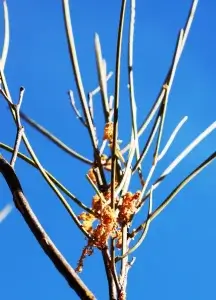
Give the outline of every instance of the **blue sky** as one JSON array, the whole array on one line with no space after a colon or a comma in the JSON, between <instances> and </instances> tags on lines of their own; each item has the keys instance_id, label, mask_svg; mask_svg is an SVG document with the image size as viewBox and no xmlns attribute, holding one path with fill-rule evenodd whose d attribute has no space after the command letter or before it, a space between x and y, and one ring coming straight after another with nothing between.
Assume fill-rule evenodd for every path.
<instances>
[{"instance_id":1,"label":"blue sky","mask_svg":"<svg viewBox=\"0 0 216 300\"><path fill-rule=\"evenodd\" d=\"M215 299L216 246L215 219L215 180L216 164L214 163L181 192L172 203L152 224L148 235L144 243L135 254L137 259L129 275L128 299L148 298L155 299ZM8 0L11 29L10 47L5 72L14 102L18 97L19 86L23 85L26 89L23 104L23 111L55 134L74 149L91 158L90 143L88 136L74 116L69 103L67 91L73 89L78 103L67 47L61 5L61 1L12 1ZM159 167L157 175L182 151L187 144L216 119L215 115L216 43L214 32L216 24L215 14L216 2L208 0L200 0L196 16L176 76L169 102L163 144L183 116L188 115L189 119L182 129L175 142ZM137 0L134 59L135 83L138 111L138 119L140 124L157 95L171 61L178 31L184 24L191 1L161 1L157 0L147 1ZM18 212L14 210L0 226L0 287L1 299L44 299L78 299L44 254ZM81 71L86 91L90 91L97 86L97 80L94 47L94 32L100 35L103 53L107 61L108 71L115 69L115 49L120 1L103 2L105 1L70 1L73 25ZM54 194L47 186L38 172L18 159L16 170L30 203L47 231L71 264L75 266L85 242ZM88 205L91 201L92 191L85 179L86 166L81 164L53 145L26 124L25 130L42 164ZM161 202L176 184L204 159L215 150L215 132L177 167L155 194L155 205ZM99 299L108 299L105 275L100 256L96 250L95 255L87 259L82 277ZM123 52L122 83L120 101L122 105L120 112L123 122L120 126L120 132L125 138L129 136L129 125L126 65L127 43L125 39ZM15 127L5 102L1 98L0 141L12 146L15 136ZM0 208L12 200L5 182L0 178ZM0 38L3 43L3 12L1 7ZM113 79L110 79L110 92L113 93ZM127 38L127 24L124 37ZM8 153L1 151L9 159ZM101 99L95 96L95 102Z\"/></svg>"}]
</instances>

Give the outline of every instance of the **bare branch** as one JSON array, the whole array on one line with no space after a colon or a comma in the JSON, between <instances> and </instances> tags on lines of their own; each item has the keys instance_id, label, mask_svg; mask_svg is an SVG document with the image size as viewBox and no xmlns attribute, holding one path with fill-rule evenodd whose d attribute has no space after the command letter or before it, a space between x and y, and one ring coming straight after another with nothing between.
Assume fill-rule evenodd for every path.
<instances>
[{"instance_id":1,"label":"bare branch","mask_svg":"<svg viewBox=\"0 0 216 300\"><path fill-rule=\"evenodd\" d=\"M204 139L214 130L216 129L216 121L215 121L206 129L183 150L165 170L158 179L154 182L153 187L153 189L156 189L160 184L166 177L166 176L170 174L173 170L189 153ZM143 192L140 198L140 199L144 196L139 205L139 211L145 200L149 197L150 191L150 190L146 193L145 197Z\"/></svg>"},{"instance_id":2,"label":"bare branch","mask_svg":"<svg viewBox=\"0 0 216 300\"><path fill-rule=\"evenodd\" d=\"M126 5L126 0L122 0L119 23L118 32L117 44L116 55L115 81L115 85L114 106L114 126L113 131L112 152L112 156L111 185L111 206L115 211L115 191L116 177L119 166L117 161L117 157L116 152L118 146L117 142L118 138L118 117L119 101L120 79L121 54L122 46L122 38L123 34L124 20ZM111 263L113 268L115 268L115 255L114 242L112 239L111 246Z\"/></svg>"},{"instance_id":3,"label":"bare branch","mask_svg":"<svg viewBox=\"0 0 216 300\"><path fill-rule=\"evenodd\" d=\"M0 171L4 177L11 191L16 208L19 210L27 224L44 251L46 253L57 269L64 277L67 281L70 286L77 294L82 299L89 299L91 300L96 299L92 292L88 289L72 267L71 267L67 261L52 241L42 226L34 213L31 208L24 194L20 183L13 169L1 155L0 158Z\"/></svg>"},{"instance_id":4,"label":"bare branch","mask_svg":"<svg viewBox=\"0 0 216 300\"><path fill-rule=\"evenodd\" d=\"M79 111L76 106L73 92L70 90L68 93L70 100L71 105L74 111L76 116L81 122L86 128L87 126L87 125L85 121L81 115Z\"/></svg>"},{"instance_id":5,"label":"bare branch","mask_svg":"<svg viewBox=\"0 0 216 300\"><path fill-rule=\"evenodd\" d=\"M96 58L98 74L99 83L101 92L103 108L105 120L106 124L107 123L109 118L109 109L108 94L107 89L106 70L106 64L104 60L103 61L102 53L99 36L98 34L95 34L95 46Z\"/></svg>"},{"instance_id":6,"label":"bare branch","mask_svg":"<svg viewBox=\"0 0 216 300\"><path fill-rule=\"evenodd\" d=\"M151 221L159 215L167 206L182 189L194 178L209 165L213 162L216 157L216 152L214 152L204 161L194 170L184 179L180 182L180 183L169 195L154 211L150 216L150 221ZM141 230L146 226L147 220L145 222L130 234L130 237L133 238L136 233ZM154 184L152 187L152 192L154 189Z\"/></svg>"},{"instance_id":7,"label":"bare branch","mask_svg":"<svg viewBox=\"0 0 216 300\"><path fill-rule=\"evenodd\" d=\"M1 68L4 70L8 53L9 45L10 36L9 27L9 17L7 3L5 0L3 1L4 17L4 41L2 53L1 58Z\"/></svg>"},{"instance_id":8,"label":"bare branch","mask_svg":"<svg viewBox=\"0 0 216 300\"><path fill-rule=\"evenodd\" d=\"M86 97L82 81L82 78L80 72L78 60L76 50L71 21L69 5L69 0L62 0L63 9L65 25L66 32L67 36L68 46L69 51L74 74L77 87L80 98L80 99L85 117L88 126L89 133L94 150L96 153L97 148L97 144L98 144L95 132L95 129L93 124L88 106Z\"/></svg>"},{"instance_id":9,"label":"bare branch","mask_svg":"<svg viewBox=\"0 0 216 300\"><path fill-rule=\"evenodd\" d=\"M45 169L44 170L52 182L61 190L72 200L81 208L93 215L95 215L93 211L82 202L75 196L60 182L49 172ZM34 161L28 157L23 154L19 152L18 151L17 156L29 164L38 169L38 167ZM0 144L0 148L2 148L12 153L13 153L13 148L8 146L8 145L1 143Z\"/></svg>"},{"instance_id":10,"label":"bare branch","mask_svg":"<svg viewBox=\"0 0 216 300\"><path fill-rule=\"evenodd\" d=\"M140 154L139 151L138 135L137 124L137 109L135 97L134 79L133 72L133 58L134 38L134 33L135 13L135 8L136 2L135 0L131 0L131 4L130 23L129 35L128 50L128 70L130 98L131 113L132 123L132 132L134 136L134 140L136 152L136 158L138 162ZM139 171L140 175L141 173L141 164L138 165Z\"/></svg>"},{"instance_id":11,"label":"bare branch","mask_svg":"<svg viewBox=\"0 0 216 300\"><path fill-rule=\"evenodd\" d=\"M164 148L158 156L158 161L160 161L165 155L169 149L173 142L176 136L180 130L181 128L187 120L188 118L186 115L179 123L176 127L172 133L165 146L164 147Z\"/></svg>"},{"instance_id":12,"label":"bare branch","mask_svg":"<svg viewBox=\"0 0 216 300\"><path fill-rule=\"evenodd\" d=\"M117 43L116 56L116 60L115 81L115 85L114 106L114 127L113 132L112 153L112 162L111 183L111 196L112 208L115 209L115 202L114 198L115 198L114 192L115 188L116 172L116 168L118 168L117 164L117 160L116 151L118 146L117 142L118 136L118 117L119 101L120 79L121 54L122 46L122 40L123 32L124 20L126 5L126 0L123 0L122 3L119 22L118 35Z\"/></svg>"},{"instance_id":13,"label":"bare branch","mask_svg":"<svg viewBox=\"0 0 216 300\"><path fill-rule=\"evenodd\" d=\"M24 129L21 123L20 116L20 109L22 102L25 89L22 86L20 89L20 93L18 103L17 105L14 105L15 115L16 113L17 127L17 132L15 140L14 149L12 157L10 163L13 168L14 168L17 157L17 154L19 150L20 145L22 140L22 136L24 131Z\"/></svg>"}]
</instances>

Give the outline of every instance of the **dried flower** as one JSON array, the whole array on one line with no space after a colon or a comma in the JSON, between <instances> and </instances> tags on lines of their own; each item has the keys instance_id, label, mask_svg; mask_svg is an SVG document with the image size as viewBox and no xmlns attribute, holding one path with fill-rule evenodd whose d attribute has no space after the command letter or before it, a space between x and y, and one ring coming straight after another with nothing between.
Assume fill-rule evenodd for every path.
<instances>
[{"instance_id":1,"label":"dried flower","mask_svg":"<svg viewBox=\"0 0 216 300\"><path fill-rule=\"evenodd\" d=\"M136 212L137 204L137 200L138 200L140 195L140 191L138 191L134 194L130 193L132 192L128 192L123 196L123 200L121 206L120 204L118 219L119 223L124 224L128 223L129 222L132 215Z\"/></svg>"},{"instance_id":2,"label":"dried flower","mask_svg":"<svg viewBox=\"0 0 216 300\"><path fill-rule=\"evenodd\" d=\"M84 212L82 213L78 216L78 219L84 222L82 224L83 226L83 227L87 232L91 233L92 231L92 225L96 218L91 214L89 213Z\"/></svg>"},{"instance_id":3,"label":"dried flower","mask_svg":"<svg viewBox=\"0 0 216 300\"><path fill-rule=\"evenodd\" d=\"M104 135L103 140L107 140L111 142L113 141L113 138L114 126L113 122L109 122L105 124L104 131Z\"/></svg>"},{"instance_id":4,"label":"dried flower","mask_svg":"<svg viewBox=\"0 0 216 300\"><path fill-rule=\"evenodd\" d=\"M126 292L122 291L121 291L119 295L118 300L126 300Z\"/></svg>"},{"instance_id":5,"label":"dried flower","mask_svg":"<svg viewBox=\"0 0 216 300\"><path fill-rule=\"evenodd\" d=\"M101 214L100 219L100 223L94 230L92 235L93 237L94 243L93 241L94 246L98 247L99 249L103 248L106 244L106 243L110 236L111 236L115 233L117 224L116 220L115 213L111 207L109 206L105 206L102 211Z\"/></svg>"},{"instance_id":6,"label":"dried flower","mask_svg":"<svg viewBox=\"0 0 216 300\"><path fill-rule=\"evenodd\" d=\"M122 247L122 232L123 231L119 230L116 232L116 237L115 235L116 241L116 248L121 249Z\"/></svg>"},{"instance_id":7,"label":"dried flower","mask_svg":"<svg viewBox=\"0 0 216 300\"><path fill-rule=\"evenodd\" d=\"M92 209L96 212L100 214L101 210L102 210L103 204L102 200L100 196L96 194L93 198L92 201Z\"/></svg>"},{"instance_id":8,"label":"dried flower","mask_svg":"<svg viewBox=\"0 0 216 300\"><path fill-rule=\"evenodd\" d=\"M89 169L89 170L87 174L92 181L92 182L97 183L97 181L93 168Z\"/></svg>"},{"instance_id":9,"label":"dried flower","mask_svg":"<svg viewBox=\"0 0 216 300\"><path fill-rule=\"evenodd\" d=\"M88 245L84 247L81 255L76 268L75 271L78 273L82 272L83 268L83 264L84 260L86 257L87 256L88 256L92 255L93 251L93 250L92 246L88 244Z\"/></svg>"}]
</instances>

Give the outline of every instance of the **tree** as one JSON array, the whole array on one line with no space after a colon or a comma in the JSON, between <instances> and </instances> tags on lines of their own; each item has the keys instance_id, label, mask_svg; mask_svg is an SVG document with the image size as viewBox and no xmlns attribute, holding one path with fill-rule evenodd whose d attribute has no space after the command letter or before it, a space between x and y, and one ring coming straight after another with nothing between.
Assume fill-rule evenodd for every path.
<instances>
[{"instance_id":1,"label":"tree","mask_svg":"<svg viewBox=\"0 0 216 300\"><path fill-rule=\"evenodd\" d=\"M88 142L88 151L84 151L82 143L80 148L89 158L79 154L64 144L40 125L19 110L24 96L24 87L20 88L19 100L17 105L13 104L4 72L4 68L7 56L9 39L9 22L6 2L4 0L5 36L1 62L2 96L7 102L14 117L17 129L15 142L13 148L1 143L3 149L12 152L12 159L8 162L2 157L0 161L1 171L7 182L13 195L15 204L38 241L42 248L78 295L83 299L94 299L97 295L97 291L93 294L89 288L85 286L77 273L81 272L87 256L91 256L98 251L102 255L108 282L110 299L125 299L128 272L134 261L133 256L136 250L144 241L152 222L163 210L187 183L215 159L215 151L210 155L190 173L170 192L162 199L155 200L157 191L164 180L187 155L208 135L215 129L215 122L208 127L170 162L161 173L152 180L152 176L157 169L160 161L165 160L165 156L180 129L187 119L186 117L181 120L168 139L162 144L169 95L174 75L188 35L198 1L193 2L191 9L184 28L180 30L175 49L171 66L165 78L157 98L144 119L142 113L138 122L135 92L133 58L133 44L135 9L135 1L130 1L129 34L124 35L129 44L125 44L128 53L128 80L120 63L127 60L121 57L122 50L123 30L125 22L126 1L122 1L118 30L118 35L116 53L116 63L113 84L113 97L107 87L111 73L107 73L108 67L101 49L99 34L95 36L95 48L99 88L88 94L88 98L83 86L84 79L80 74L70 17L69 4L66 0L62 2L68 47L78 93L69 92L71 106L82 126L79 135L84 135L84 129L89 134L91 146ZM51 241L34 214L23 191L21 182L13 169L18 157L39 169L43 177L58 197L74 222L87 239L82 241L84 247L76 269L72 268L58 251L55 244ZM69 154L87 165L87 178L93 189L86 194L89 199L82 202L58 181L40 162L31 145L23 128L24 120ZM126 113L126 101L121 100L120 93L120 87L125 85L122 78L128 82L130 115ZM20 145L22 139L31 158L24 155ZM72 168L72 177L77 178L76 166ZM54 163L61 166L59 158L53 157ZM95 99L99 100L98 94L101 94L101 108L97 103ZM141 209L144 205L147 210L145 218ZM76 203L81 211L76 213L74 207ZM69 203L63 193L75 202ZM126 128L121 133L121 122ZM73 246L77 246L76 240L72 238ZM77 106L78 98L80 102L81 110ZM119 139L123 136L123 147ZM123 114L121 117L121 104L123 108ZM72 140L76 140L78 132ZM144 138L140 136L145 133ZM131 114L131 123L129 118Z\"/></svg>"}]
</instances>

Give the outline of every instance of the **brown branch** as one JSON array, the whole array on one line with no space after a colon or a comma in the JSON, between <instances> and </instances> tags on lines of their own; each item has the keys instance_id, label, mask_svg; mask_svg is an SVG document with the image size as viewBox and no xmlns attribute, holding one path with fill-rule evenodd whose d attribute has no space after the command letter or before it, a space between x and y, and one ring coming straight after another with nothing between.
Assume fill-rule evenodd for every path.
<instances>
[{"instance_id":1,"label":"brown branch","mask_svg":"<svg viewBox=\"0 0 216 300\"><path fill-rule=\"evenodd\" d=\"M64 257L61 253L57 248L43 228L36 216L32 210L24 194L20 183L13 169L7 161L0 155L0 171L5 179L11 191L16 208L19 210L30 229L41 246L45 253L46 253L57 269L63 276L67 281L69 285L77 294L81 299L96 299L92 292L89 290Z\"/></svg>"}]
</instances>

